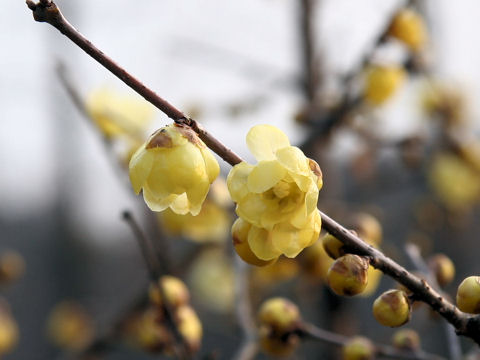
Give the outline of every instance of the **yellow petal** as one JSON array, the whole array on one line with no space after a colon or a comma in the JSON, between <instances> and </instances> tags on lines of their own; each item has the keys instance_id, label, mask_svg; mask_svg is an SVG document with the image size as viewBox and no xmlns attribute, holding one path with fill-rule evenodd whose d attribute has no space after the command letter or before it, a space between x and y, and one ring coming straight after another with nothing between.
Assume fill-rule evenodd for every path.
<instances>
[{"instance_id":1,"label":"yellow petal","mask_svg":"<svg viewBox=\"0 0 480 360\"><path fill-rule=\"evenodd\" d=\"M186 195L190 204L190 212L195 216L200 212L203 203L208 193L209 185L208 181L199 181L187 190Z\"/></svg>"},{"instance_id":2,"label":"yellow petal","mask_svg":"<svg viewBox=\"0 0 480 360\"><path fill-rule=\"evenodd\" d=\"M218 177L220 170L219 165L215 157L209 149L201 147L200 150L202 154L205 163L205 167L210 184L211 183Z\"/></svg>"},{"instance_id":3,"label":"yellow petal","mask_svg":"<svg viewBox=\"0 0 480 360\"><path fill-rule=\"evenodd\" d=\"M242 163L235 165L230 171L227 178L227 186L231 197L233 201L238 202L248 194L247 179L254 166L249 164L243 161Z\"/></svg>"},{"instance_id":4,"label":"yellow petal","mask_svg":"<svg viewBox=\"0 0 480 360\"><path fill-rule=\"evenodd\" d=\"M263 213L268 210L267 203L263 201L260 194L248 193L241 201L237 203L236 211L238 215L247 221L257 226L262 226L260 222Z\"/></svg>"},{"instance_id":5,"label":"yellow petal","mask_svg":"<svg viewBox=\"0 0 480 360\"><path fill-rule=\"evenodd\" d=\"M172 211L178 214L183 215L184 215L190 212L191 208L190 207L190 203L185 192L180 195L176 196L174 196L174 199L169 206ZM194 214L192 212L192 215L196 215L201 210L197 209L199 210Z\"/></svg>"},{"instance_id":6,"label":"yellow petal","mask_svg":"<svg viewBox=\"0 0 480 360\"><path fill-rule=\"evenodd\" d=\"M247 222L240 218L238 218L234 223L232 227L232 236L234 247L238 255L246 262L252 265L259 266L264 266L269 264L273 262L273 260L269 261L265 261L258 258L252 251L248 243L248 235L251 228L251 224Z\"/></svg>"},{"instance_id":7,"label":"yellow petal","mask_svg":"<svg viewBox=\"0 0 480 360\"><path fill-rule=\"evenodd\" d=\"M252 226L248 234L248 244L251 250L256 257L262 260L267 261L274 259L281 255L281 251L280 251L273 245L272 240L267 230L254 226Z\"/></svg>"},{"instance_id":8,"label":"yellow petal","mask_svg":"<svg viewBox=\"0 0 480 360\"><path fill-rule=\"evenodd\" d=\"M149 187L145 187L143 190L143 194L144 200L148 207L153 211L162 211L169 207L172 202L173 201L174 201L177 196L178 195L172 194L167 197L155 197L152 193L148 188Z\"/></svg>"},{"instance_id":9,"label":"yellow petal","mask_svg":"<svg viewBox=\"0 0 480 360\"><path fill-rule=\"evenodd\" d=\"M310 242L313 234L313 230L308 227L300 230L289 225L280 224L273 229L271 233L272 241L274 247L278 249L286 256L292 258L297 256Z\"/></svg>"},{"instance_id":10,"label":"yellow petal","mask_svg":"<svg viewBox=\"0 0 480 360\"><path fill-rule=\"evenodd\" d=\"M305 156L303 152L297 147L289 146L284 148L280 149L276 152L276 156L278 160L288 171L296 174L309 175L310 169L308 164L308 160Z\"/></svg>"},{"instance_id":11,"label":"yellow petal","mask_svg":"<svg viewBox=\"0 0 480 360\"><path fill-rule=\"evenodd\" d=\"M272 160L268 161L260 161L252 170L248 176L247 183L249 191L256 193L261 193L271 188L277 183L285 176L286 172L285 168L276 160Z\"/></svg>"},{"instance_id":12,"label":"yellow petal","mask_svg":"<svg viewBox=\"0 0 480 360\"><path fill-rule=\"evenodd\" d=\"M275 127L270 125L257 125L250 129L247 135L247 145L249 149L258 161L265 160L275 160L275 154L279 149L290 146L290 143L287 136L282 131Z\"/></svg>"},{"instance_id":13,"label":"yellow petal","mask_svg":"<svg viewBox=\"0 0 480 360\"><path fill-rule=\"evenodd\" d=\"M142 145L134 154L131 159L129 165L129 174L131 183L135 193L138 194L145 183L152 169L154 160L154 156L152 152L145 149Z\"/></svg>"}]
</instances>

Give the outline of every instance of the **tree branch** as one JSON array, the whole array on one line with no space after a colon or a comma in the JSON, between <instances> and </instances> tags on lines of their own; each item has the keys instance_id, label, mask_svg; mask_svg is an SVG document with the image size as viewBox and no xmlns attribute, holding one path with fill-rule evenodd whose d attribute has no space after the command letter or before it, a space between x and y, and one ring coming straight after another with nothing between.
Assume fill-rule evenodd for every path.
<instances>
[{"instance_id":1,"label":"tree branch","mask_svg":"<svg viewBox=\"0 0 480 360\"><path fill-rule=\"evenodd\" d=\"M442 357L421 351L410 351L400 350L387 345L373 343L374 347L375 355L396 359L426 360L446 360ZM332 332L319 328L312 324L304 323L300 331L300 336L336 345L343 346L352 338L350 337Z\"/></svg>"},{"instance_id":2,"label":"tree branch","mask_svg":"<svg viewBox=\"0 0 480 360\"><path fill-rule=\"evenodd\" d=\"M323 227L330 233L349 247L354 253L369 257L372 265L402 284L415 294L417 300L425 302L454 326L457 334L469 337L480 345L480 316L473 316L463 313L452 304L445 299L425 281L418 278L378 250L368 245L359 238L325 214L321 212ZM185 117L183 113L170 104L151 90L108 57L83 36L67 22L56 5L51 0L41 0L37 3L27 0L27 5L33 12L35 20L51 24L124 82L176 122L190 126L206 144L210 149L216 153L232 166L240 163L242 159L210 134L195 121Z\"/></svg>"}]
</instances>

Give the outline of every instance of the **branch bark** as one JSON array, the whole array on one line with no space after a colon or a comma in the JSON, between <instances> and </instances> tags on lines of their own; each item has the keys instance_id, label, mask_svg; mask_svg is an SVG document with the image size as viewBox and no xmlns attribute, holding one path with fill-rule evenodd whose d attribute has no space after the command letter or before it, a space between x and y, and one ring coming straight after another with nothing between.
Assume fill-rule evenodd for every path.
<instances>
[{"instance_id":1,"label":"branch bark","mask_svg":"<svg viewBox=\"0 0 480 360\"><path fill-rule=\"evenodd\" d=\"M366 243L324 213L320 212L324 228L330 233L349 247L353 253L369 257L371 265L388 275L402 284L415 294L416 300L426 303L455 327L457 334L471 338L480 345L480 316L474 316L463 313L434 289L425 281L408 272L405 268L386 256L381 252ZM97 48L71 25L67 22L54 2L47 0L41 0L37 3L27 0L27 5L32 10L35 21L48 22L75 43L87 53L138 93L175 121L189 126L193 129L212 151L216 153L228 163L233 166L241 162L241 158L210 134L194 120L186 117L183 113L151 90L121 67Z\"/></svg>"}]
</instances>

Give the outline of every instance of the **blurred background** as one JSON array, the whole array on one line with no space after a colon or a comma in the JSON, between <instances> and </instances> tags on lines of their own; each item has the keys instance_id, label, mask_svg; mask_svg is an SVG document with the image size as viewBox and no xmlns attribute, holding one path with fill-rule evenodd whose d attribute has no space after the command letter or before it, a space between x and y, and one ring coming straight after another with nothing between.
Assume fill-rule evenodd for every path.
<instances>
[{"instance_id":1,"label":"blurred background","mask_svg":"<svg viewBox=\"0 0 480 360\"><path fill-rule=\"evenodd\" d=\"M203 124L216 137L250 162L254 161L245 144L245 135L254 124L275 124L322 167L324 183L318 207L342 223L354 227L358 214L373 217L381 226L384 252L409 269L415 268L405 251L405 243L415 243L425 257L444 252L456 266L455 278L444 290L453 297L462 278L480 273L478 254L480 179L479 104L476 100L480 95L480 50L476 44L480 4L473 0L446 1L330 0L159 1L88 1L57 1L67 19L98 47L167 100ZM369 298L338 298L326 287L324 270L312 270L309 255L324 268L330 262L316 252L293 260L278 261L274 268L233 267L237 258L230 245L229 228L234 219L231 203L225 202L225 188L220 184L212 199L222 213L213 215L218 234L210 234L208 218L186 231L184 222L153 216L130 188L126 168L133 147L154 130L171 122L167 117L142 102L133 92L49 25L34 22L23 1L5 0L0 16L0 167L0 270L7 274L0 288L4 310L18 326L18 343L4 359L53 359L79 350L84 344L70 344L52 330L51 310L64 300L74 301L86 344L108 332L121 315L146 292L148 281L146 268L132 231L121 217L122 210L130 210L150 238L161 237L174 274L185 280L190 289L192 302L204 327L204 337L198 358L233 359L243 340L235 311L235 276L246 275L253 313L263 299L282 294L295 302L306 319L319 326L348 336L362 334L377 342L388 343L395 330L383 328L373 320L370 308L376 294L396 285L385 276ZM423 350L453 357L444 322L423 307L415 312L410 326L422 335ZM420 45L411 45L392 35L392 18L405 7L415 10L423 20L427 33ZM299 347L291 358L339 359L338 346L309 341ZM102 359L159 358L117 342ZM136 124L138 132L133 139L104 125L119 118ZM461 338L462 353L467 354L474 344ZM224 179L230 167L219 159ZM197 237L199 230L211 236Z\"/></svg>"}]
</instances>

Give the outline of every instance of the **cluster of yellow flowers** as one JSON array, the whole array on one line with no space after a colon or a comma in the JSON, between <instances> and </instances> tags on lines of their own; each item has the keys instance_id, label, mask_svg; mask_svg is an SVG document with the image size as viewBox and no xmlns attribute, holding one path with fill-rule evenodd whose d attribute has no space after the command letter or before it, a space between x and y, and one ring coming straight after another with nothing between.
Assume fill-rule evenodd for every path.
<instances>
[{"instance_id":1,"label":"cluster of yellow flowers","mask_svg":"<svg viewBox=\"0 0 480 360\"><path fill-rule=\"evenodd\" d=\"M273 261L283 254L288 257L295 257L306 247L312 245L318 238L321 226L321 220L317 207L318 194L323 184L321 171L317 163L306 157L300 149L291 145L286 135L277 128L269 125L257 125L251 129L247 135L247 145L259 163L254 165L243 162L233 167L227 178L227 184L232 198L237 204L236 211L239 216L232 228L234 243L237 252L246 262L256 265L265 265Z\"/></svg>"}]
</instances>

